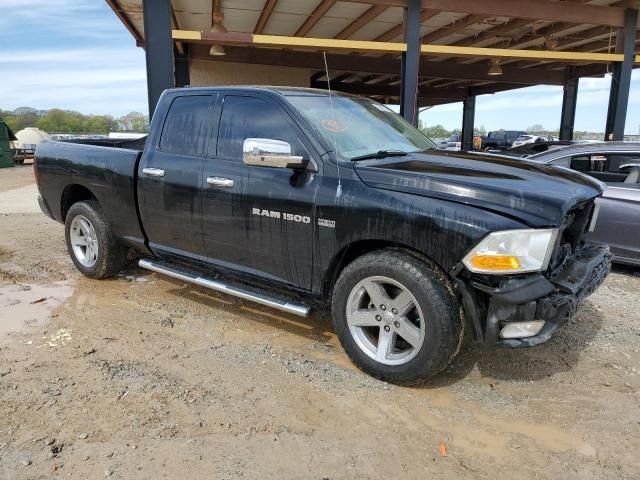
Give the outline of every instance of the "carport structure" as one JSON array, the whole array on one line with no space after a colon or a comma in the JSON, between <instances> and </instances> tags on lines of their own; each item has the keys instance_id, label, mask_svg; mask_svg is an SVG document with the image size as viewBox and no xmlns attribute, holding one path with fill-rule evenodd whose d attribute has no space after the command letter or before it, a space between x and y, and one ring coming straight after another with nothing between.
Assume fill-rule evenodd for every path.
<instances>
[{"instance_id":1,"label":"carport structure","mask_svg":"<svg viewBox=\"0 0 640 480\"><path fill-rule=\"evenodd\" d=\"M280 84L327 88L323 51L326 55L332 90L359 94L400 105L402 115L416 125L420 107L463 101L463 149L472 148L476 96L535 85L556 85L564 88L561 118L561 139L572 139L579 78L612 74L605 139L618 140L623 138L632 69L640 62L635 50L640 39L638 32L638 1L582 0L253 0L106 0L146 53L150 113L163 89L175 86L210 84Z\"/></svg>"}]
</instances>

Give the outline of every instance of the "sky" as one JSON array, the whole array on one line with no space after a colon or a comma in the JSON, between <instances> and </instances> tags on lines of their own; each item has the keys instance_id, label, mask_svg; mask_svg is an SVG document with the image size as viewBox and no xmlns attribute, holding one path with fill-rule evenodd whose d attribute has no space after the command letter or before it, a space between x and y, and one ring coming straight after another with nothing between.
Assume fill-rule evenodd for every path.
<instances>
[{"instance_id":1,"label":"sky","mask_svg":"<svg viewBox=\"0 0 640 480\"><path fill-rule=\"evenodd\" d=\"M535 86L489 95L477 96L475 123L476 127L484 126L488 131L502 128L522 130L537 123L552 131L559 128L562 103L563 88L558 86ZM611 78L607 75L603 78L582 78L579 82L575 124L575 130L597 132L604 132L605 127ZM442 125L449 130L462 127L462 102L434 107L422 113L421 120L427 125ZM625 133L628 134L640 134L640 70L633 70Z\"/></svg>"},{"instance_id":2,"label":"sky","mask_svg":"<svg viewBox=\"0 0 640 480\"><path fill-rule=\"evenodd\" d=\"M132 111L147 113L146 73L144 51L136 47L134 39L103 0L0 0L0 109L12 110L21 106L29 106L39 109L60 108L79 111L86 114L106 114L121 116Z\"/></svg>"},{"instance_id":3,"label":"sky","mask_svg":"<svg viewBox=\"0 0 640 480\"><path fill-rule=\"evenodd\" d=\"M95 114L109 114L117 117L135 111L147 113L146 77L144 53L108 6L104 0L0 0L0 109L12 110L21 106L30 106L39 109L60 108ZM477 97L475 126L484 126L487 130L504 129L523 129L538 123L551 130L558 128L562 101L562 87L539 86ZM579 89L575 129L599 132L604 131L610 80L609 76L598 79L581 79ZM462 103L433 107L420 116L427 126L440 124L449 130L462 127ZM627 134L640 134L640 69L633 73L626 127Z\"/></svg>"}]
</instances>

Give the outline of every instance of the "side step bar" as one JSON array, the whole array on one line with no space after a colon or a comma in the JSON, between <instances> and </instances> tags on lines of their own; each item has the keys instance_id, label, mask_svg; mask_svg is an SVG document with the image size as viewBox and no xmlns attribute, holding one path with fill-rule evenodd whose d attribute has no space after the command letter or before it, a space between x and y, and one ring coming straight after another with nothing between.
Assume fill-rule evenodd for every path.
<instances>
[{"instance_id":1,"label":"side step bar","mask_svg":"<svg viewBox=\"0 0 640 480\"><path fill-rule=\"evenodd\" d=\"M303 317L307 317L311 309L307 306L283 300L260 293L253 292L242 288L224 283L220 281L206 278L199 275L194 272L183 271L161 262L155 262L147 259L143 259L137 264L142 268L167 275L174 278L188 282L216 291L231 295L280 310L289 313Z\"/></svg>"}]
</instances>

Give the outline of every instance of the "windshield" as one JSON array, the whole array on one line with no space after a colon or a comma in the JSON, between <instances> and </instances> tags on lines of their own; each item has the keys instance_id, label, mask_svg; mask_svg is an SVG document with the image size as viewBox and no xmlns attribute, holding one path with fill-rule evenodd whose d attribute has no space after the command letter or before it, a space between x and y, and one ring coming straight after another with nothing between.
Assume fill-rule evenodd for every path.
<instances>
[{"instance_id":1,"label":"windshield","mask_svg":"<svg viewBox=\"0 0 640 480\"><path fill-rule=\"evenodd\" d=\"M338 155L346 160L381 152L416 152L437 148L434 143L398 115L382 104L364 98L337 96L332 97L333 110L329 96L287 96L289 101L317 128L330 145L335 145Z\"/></svg>"}]
</instances>

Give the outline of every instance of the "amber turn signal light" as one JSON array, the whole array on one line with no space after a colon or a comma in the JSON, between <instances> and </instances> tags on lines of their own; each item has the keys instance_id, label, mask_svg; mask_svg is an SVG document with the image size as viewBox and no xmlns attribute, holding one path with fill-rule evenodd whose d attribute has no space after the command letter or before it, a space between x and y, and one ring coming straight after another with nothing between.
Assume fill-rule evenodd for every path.
<instances>
[{"instance_id":1,"label":"amber turn signal light","mask_svg":"<svg viewBox=\"0 0 640 480\"><path fill-rule=\"evenodd\" d=\"M521 264L516 256L502 255L475 255L470 260L471 264L476 268L480 270L518 270L521 268Z\"/></svg>"}]
</instances>

